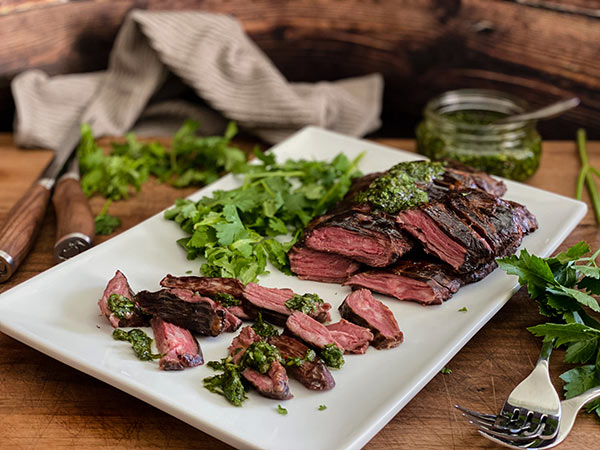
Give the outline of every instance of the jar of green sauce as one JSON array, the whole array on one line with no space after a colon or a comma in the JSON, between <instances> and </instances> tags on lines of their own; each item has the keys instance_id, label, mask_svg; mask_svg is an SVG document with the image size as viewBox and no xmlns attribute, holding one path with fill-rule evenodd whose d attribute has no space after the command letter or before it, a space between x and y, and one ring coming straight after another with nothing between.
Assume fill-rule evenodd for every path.
<instances>
[{"instance_id":1,"label":"jar of green sauce","mask_svg":"<svg viewBox=\"0 0 600 450\"><path fill-rule=\"evenodd\" d=\"M529 110L527 103L523 100L508 94L497 91L480 89L461 89L444 93L430 101L425 107L424 118L416 130L418 152L434 160L451 159L486 172L517 180L524 180L531 176L538 168L541 154L541 138L537 130L535 121L527 121L505 124L495 124L497 120L510 115L520 114Z\"/></svg>"}]
</instances>

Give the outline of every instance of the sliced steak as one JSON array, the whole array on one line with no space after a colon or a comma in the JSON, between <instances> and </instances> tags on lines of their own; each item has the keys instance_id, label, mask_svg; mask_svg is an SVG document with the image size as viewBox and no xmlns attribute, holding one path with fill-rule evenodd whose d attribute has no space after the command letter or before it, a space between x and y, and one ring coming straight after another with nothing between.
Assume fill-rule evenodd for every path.
<instances>
[{"instance_id":1,"label":"sliced steak","mask_svg":"<svg viewBox=\"0 0 600 450\"><path fill-rule=\"evenodd\" d=\"M368 205L356 205L348 210L335 215L323 221L305 233L304 240L307 247L313 250L342 255L373 267L382 267L393 263L396 259L409 251L413 245L406 235L399 230L392 216L382 212L374 213Z\"/></svg>"},{"instance_id":2,"label":"sliced steak","mask_svg":"<svg viewBox=\"0 0 600 450\"><path fill-rule=\"evenodd\" d=\"M235 316L241 320L251 320L251 318L248 314L243 308L242 306L232 306L227 308L228 311Z\"/></svg>"},{"instance_id":3,"label":"sliced steak","mask_svg":"<svg viewBox=\"0 0 600 450\"><path fill-rule=\"evenodd\" d=\"M341 348L342 347L335 339L328 328L324 325L305 314L299 311L296 311L289 316L285 324L288 331L310 345L318 349L322 349L327 345L334 344Z\"/></svg>"},{"instance_id":4,"label":"sliced steak","mask_svg":"<svg viewBox=\"0 0 600 450\"><path fill-rule=\"evenodd\" d=\"M340 283L345 280L348 276L358 271L360 267L360 264L344 256L331 253L322 252L310 249L299 243L290 250L288 256L292 272L301 279L332 283Z\"/></svg>"},{"instance_id":5,"label":"sliced steak","mask_svg":"<svg viewBox=\"0 0 600 450\"><path fill-rule=\"evenodd\" d=\"M415 261L403 260L389 268L377 270L371 270L356 274L348 279L344 284L356 288L362 287L403 300L415 301L427 305L438 305L453 295L462 285L460 277L452 272L449 267L440 263L419 260Z\"/></svg>"},{"instance_id":6,"label":"sliced steak","mask_svg":"<svg viewBox=\"0 0 600 450\"><path fill-rule=\"evenodd\" d=\"M158 317L154 317L150 322L154 335L156 345L159 352L164 355L159 361L159 368L163 370L181 370L185 368L194 367L203 364L203 357L200 346L197 340L188 330L167 322Z\"/></svg>"},{"instance_id":7,"label":"sliced steak","mask_svg":"<svg viewBox=\"0 0 600 450\"><path fill-rule=\"evenodd\" d=\"M227 327L226 316L226 311L210 299L184 289L163 289L156 292L142 291L137 294L137 299L143 311L159 317L166 321L195 332L201 335L217 336Z\"/></svg>"},{"instance_id":8,"label":"sliced steak","mask_svg":"<svg viewBox=\"0 0 600 450\"><path fill-rule=\"evenodd\" d=\"M326 326L336 341L342 346L345 353L362 354L366 352L370 342L375 338L369 329L355 324L342 318L339 322L333 323Z\"/></svg>"},{"instance_id":9,"label":"sliced steak","mask_svg":"<svg viewBox=\"0 0 600 450\"><path fill-rule=\"evenodd\" d=\"M384 349L396 347L403 341L403 335L399 328L394 315L388 307L374 298L369 290L365 289L358 289L349 294L339 308L340 313L342 317L360 326L368 327L374 333L374 338L371 344L378 349Z\"/></svg>"},{"instance_id":10,"label":"sliced steak","mask_svg":"<svg viewBox=\"0 0 600 450\"><path fill-rule=\"evenodd\" d=\"M167 288L178 288L190 290L196 292L201 295L210 297L212 298L215 294L222 293L230 295L238 299L242 299L244 290L244 286L242 282L235 278L204 277L194 276L186 276L178 277L168 274L160 281L160 285Z\"/></svg>"},{"instance_id":11,"label":"sliced steak","mask_svg":"<svg viewBox=\"0 0 600 450\"><path fill-rule=\"evenodd\" d=\"M498 267L496 260L491 261L483 264L474 270L470 272L464 274L460 274L460 280L462 285L478 282L487 276L492 272Z\"/></svg>"},{"instance_id":12,"label":"sliced steak","mask_svg":"<svg viewBox=\"0 0 600 450\"><path fill-rule=\"evenodd\" d=\"M287 318L293 311L286 306L284 303L296 294L290 289L269 288L253 283L249 283L245 286L243 303L244 309L253 317L256 313L260 311L264 319L272 323L283 326L286 322ZM310 316L321 322L326 322L330 321L330 312L331 306L328 302L317 306L316 311L310 313Z\"/></svg>"},{"instance_id":13,"label":"sliced steak","mask_svg":"<svg viewBox=\"0 0 600 450\"><path fill-rule=\"evenodd\" d=\"M490 260L493 256L492 250L485 240L442 203L428 203L419 207L400 212L397 216L397 221L401 227L422 243L426 252L431 254L445 262L461 273L471 271L484 262Z\"/></svg>"},{"instance_id":14,"label":"sliced steak","mask_svg":"<svg viewBox=\"0 0 600 450\"><path fill-rule=\"evenodd\" d=\"M294 396L290 393L288 376L285 369L279 361L275 360L265 374L262 374L256 370L251 368L244 369L241 373L244 378L262 395L269 398L281 400L287 400ZM228 350L232 358L234 363L238 363L246 351L253 343L262 341L262 338L256 334L250 326L245 326L240 333L232 342Z\"/></svg>"},{"instance_id":15,"label":"sliced steak","mask_svg":"<svg viewBox=\"0 0 600 450\"><path fill-rule=\"evenodd\" d=\"M309 389L314 390L331 390L335 385L335 381L331 373L318 356L312 361L304 359L310 348L291 336L283 335L269 337L268 343L276 347L284 360L296 358L300 358L302 361L301 365L286 365L286 370L288 374Z\"/></svg>"},{"instance_id":16,"label":"sliced steak","mask_svg":"<svg viewBox=\"0 0 600 450\"><path fill-rule=\"evenodd\" d=\"M507 189L505 183L492 177L486 173L454 161L447 161L443 178L447 182L454 182L457 188L466 187L475 187L498 197L503 196Z\"/></svg>"},{"instance_id":17,"label":"sliced steak","mask_svg":"<svg viewBox=\"0 0 600 450\"><path fill-rule=\"evenodd\" d=\"M126 278L122 272L117 270L113 278L108 283L98 304L101 311L107 318L114 328L123 327L129 327L146 326L147 322L139 310L139 307L136 302L135 296ZM134 308L126 313L120 318L109 308L109 299L112 295L120 296L134 304Z\"/></svg>"}]
</instances>

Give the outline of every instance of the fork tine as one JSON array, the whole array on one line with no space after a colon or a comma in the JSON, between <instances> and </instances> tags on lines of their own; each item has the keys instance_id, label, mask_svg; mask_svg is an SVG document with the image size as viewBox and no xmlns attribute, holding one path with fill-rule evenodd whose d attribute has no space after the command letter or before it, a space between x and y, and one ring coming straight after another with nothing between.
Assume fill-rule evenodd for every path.
<instances>
[{"instance_id":1,"label":"fork tine","mask_svg":"<svg viewBox=\"0 0 600 450\"><path fill-rule=\"evenodd\" d=\"M500 439L482 430L477 431L484 437L498 444L506 447L515 448L528 448L536 445L539 441L535 439L528 442L517 443L516 441Z\"/></svg>"},{"instance_id":2,"label":"fork tine","mask_svg":"<svg viewBox=\"0 0 600 450\"><path fill-rule=\"evenodd\" d=\"M534 433L529 434L531 435L520 434L519 435L520 431L515 433L511 430L507 430L507 432L502 431L485 427L481 425L477 431L486 433L497 438L518 443L535 440L538 438ZM536 431L538 427L537 426Z\"/></svg>"},{"instance_id":3,"label":"fork tine","mask_svg":"<svg viewBox=\"0 0 600 450\"><path fill-rule=\"evenodd\" d=\"M457 404L454 404L455 408L459 409L462 413L479 419L495 421L497 417L497 415L492 414L488 414L482 413L465 408Z\"/></svg>"},{"instance_id":4,"label":"fork tine","mask_svg":"<svg viewBox=\"0 0 600 450\"><path fill-rule=\"evenodd\" d=\"M485 426L493 426L495 422L491 421L486 421L469 416L464 413L463 412L463 416L466 417L469 423L476 426L476 427Z\"/></svg>"}]
</instances>

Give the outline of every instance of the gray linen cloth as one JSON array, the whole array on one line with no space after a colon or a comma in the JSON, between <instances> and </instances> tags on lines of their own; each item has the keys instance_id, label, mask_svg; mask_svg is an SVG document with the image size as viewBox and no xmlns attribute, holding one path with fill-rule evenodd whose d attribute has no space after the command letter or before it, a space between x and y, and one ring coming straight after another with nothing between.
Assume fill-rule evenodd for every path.
<instances>
[{"instance_id":1,"label":"gray linen cloth","mask_svg":"<svg viewBox=\"0 0 600 450\"><path fill-rule=\"evenodd\" d=\"M66 75L50 77L38 69L25 72L13 79L12 90L16 105L15 140L20 146L58 148L77 121L91 123L95 136L119 136L130 130L145 134L170 134L187 116L201 121L201 133L208 134L221 132L226 119L236 121L244 129L271 143L278 142L306 125L315 125L353 136L361 136L379 127L383 81L379 74L375 74L333 82L307 83L289 83L260 49L249 39L238 22L232 17L194 11L151 11L133 10L126 18L118 34L105 72ZM186 89L192 93L203 106L176 97Z\"/></svg>"}]
</instances>

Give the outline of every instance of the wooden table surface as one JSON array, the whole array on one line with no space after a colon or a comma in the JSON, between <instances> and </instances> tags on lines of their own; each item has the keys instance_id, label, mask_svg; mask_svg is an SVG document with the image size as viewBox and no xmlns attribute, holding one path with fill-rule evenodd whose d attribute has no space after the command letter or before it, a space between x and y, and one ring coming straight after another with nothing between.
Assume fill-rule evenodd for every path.
<instances>
[{"instance_id":1,"label":"wooden table surface","mask_svg":"<svg viewBox=\"0 0 600 450\"><path fill-rule=\"evenodd\" d=\"M34 350L0 332L0 449L169 448L223 449L229 446L137 399ZM439 374L366 445L370 450L391 448L430 449L501 448L480 437L452 406L457 403L485 411L498 411L507 395L532 369L538 356L540 342L525 329L542 321L535 305L522 289L506 305L448 364L452 374ZM10 208L34 180L52 156L47 150L15 150L10 134L0 135L0 225L5 221ZM527 183L572 198L579 165L574 142L545 142L540 170ZM195 189L177 190L150 182L140 193L125 201L112 204L111 213L122 218L121 232L170 205L176 198L190 194ZM55 231L55 214L50 206L46 215L40 235L32 251L13 278L0 286L0 293L52 266L52 249ZM571 434L561 447L565 449L596 449L600 440L600 420L592 415L581 413ZM580 240L586 240L594 248L600 247L600 233L589 211L583 221L561 246L561 251ZM563 351L558 349L551 360L552 379L558 387L563 385L557 376L572 366L562 362ZM600 142L589 143L590 163L600 167ZM386 139L381 143L414 151L414 141ZM104 202L101 198L91 198L91 205L96 214Z\"/></svg>"}]
</instances>

